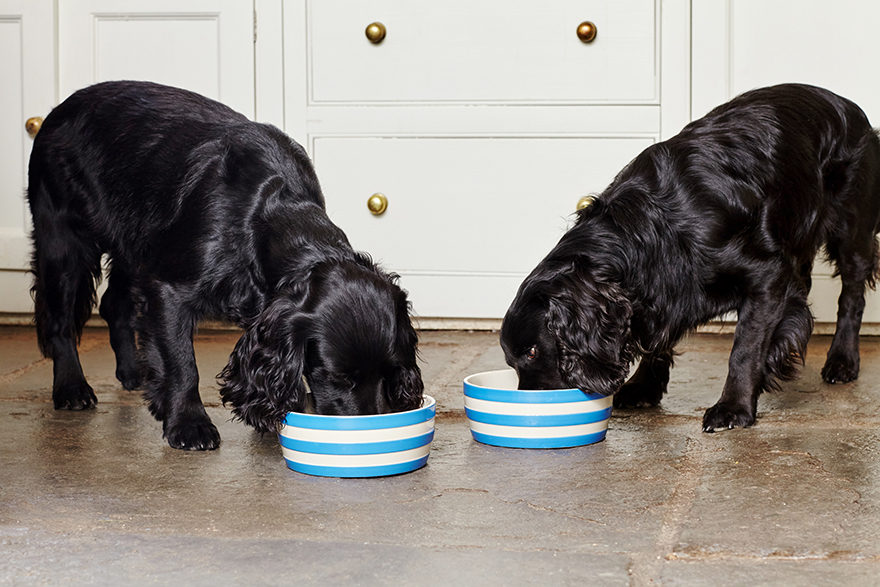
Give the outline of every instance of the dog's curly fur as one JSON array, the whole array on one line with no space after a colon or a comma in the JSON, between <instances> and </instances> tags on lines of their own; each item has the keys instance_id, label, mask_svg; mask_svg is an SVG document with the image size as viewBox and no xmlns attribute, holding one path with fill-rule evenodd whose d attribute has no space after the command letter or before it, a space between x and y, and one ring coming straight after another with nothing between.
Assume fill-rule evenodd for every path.
<instances>
[{"instance_id":1,"label":"dog's curly fur","mask_svg":"<svg viewBox=\"0 0 880 587\"><path fill-rule=\"evenodd\" d=\"M109 256L109 285L100 305L117 359L117 377L128 390L144 386L151 413L163 423L165 437L172 447L195 450L216 449L221 439L201 403L192 337L199 318L207 316L228 318L246 329L222 374L221 398L232 405L234 414L260 431L273 431L286 412L305 408L307 379L318 414L364 414L406 410L419 405L424 389L417 361L417 335L410 322L409 304L394 275L383 272L364 254L353 251L344 233L327 218L319 182L304 150L276 127L251 122L222 104L183 90L142 82L107 82L78 91L50 113L35 140L30 162L28 198L34 221L32 268L38 340L43 353L54 360L53 397L56 409L91 409L97 400L82 371L77 352L78 337L94 306L103 253Z\"/></svg>"},{"instance_id":2,"label":"dog's curly fur","mask_svg":"<svg viewBox=\"0 0 880 587\"><path fill-rule=\"evenodd\" d=\"M873 288L878 272L877 232L880 215L880 142L862 110L852 102L819 88L794 83L749 91L685 127L676 137L651 146L635 158L591 206L579 213L575 224L522 284L502 324L501 339L507 362L518 370L521 388L575 387L605 394L615 393L615 407L657 405L666 389L677 340L700 325L733 310L739 314L727 379L720 399L703 417L704 431L753 425L759 394L796 375L812 330L813 320L807 301L814 258L823 247L842 280L837 329L821 376L830 383L856 380L859 369L859 335L866 285ZM631 363L642 357L633 377L625 382Z\"/></svg>"}]
</instances>

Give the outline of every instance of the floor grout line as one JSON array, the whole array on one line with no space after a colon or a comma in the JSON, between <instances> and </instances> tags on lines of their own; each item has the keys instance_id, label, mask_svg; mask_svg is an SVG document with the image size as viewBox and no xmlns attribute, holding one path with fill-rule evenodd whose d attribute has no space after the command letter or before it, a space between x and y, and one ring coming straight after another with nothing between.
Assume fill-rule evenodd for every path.
<instances>
[{"instance_id":1,"label":"floor grout line","mask_svg":"<svg viewBox=\"0 0 880 587\"><path fill-rule=\"evenodd\" d=\"M51 362L51 360L47 358L41 358L20 368L4 374L0 376L0 386L10 383L22 376L47 363Z\"/></svg>"},{"instance_id":2,"label":"floor grout line","mask_svg":"<svg viewBox=\"0 0 880 587\"><path fill-rule=\"evenodd\" d=\"M662 576L662 567L674 554L675 547L679 540L684 523L688 519L704 470L705 446L701 440L695 437L687 437L687 447L678 470L680 475L673 492L667 504L667 508L652 548L641 556L634 556L630 568L633 587L639 587L658 584L653 581Z\"/></svg>"}]
</instances>

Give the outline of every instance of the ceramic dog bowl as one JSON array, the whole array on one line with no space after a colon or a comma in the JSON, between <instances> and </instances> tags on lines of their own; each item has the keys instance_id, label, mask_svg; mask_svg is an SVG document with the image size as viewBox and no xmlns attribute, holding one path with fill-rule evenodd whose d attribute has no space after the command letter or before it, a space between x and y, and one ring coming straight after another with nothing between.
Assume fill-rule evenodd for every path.
<instances>
[{"instance_id":1,"label":"ceramic dog bowl","mask_svg":"<svg viewBox=\"0 0 880 587\"><path fill-rule=\"evenodd\" d=\"M290 469L312 475L332 477L377 477L411 472L426 465L434 433L435 399L425 395L421 407L411 411L376 415L350 416L331 416L291 412L287 414L279 433L283 455Z\"/></svg>"},{"instance_id":2,"label":"ceramic dog bowl","mask_svg":"<svg viewBox=\"0 0 880 587\"><path fill-rule=\"evenodd\" d=\"M474 374L464 379L465 409L473 438L482 443L496 446L518 448L563 448L595 443L604 440L612 407L612 396L585 393L578 389L542 390L517 390L518 378L513 368Z\"/></svg>"}]
</instances>

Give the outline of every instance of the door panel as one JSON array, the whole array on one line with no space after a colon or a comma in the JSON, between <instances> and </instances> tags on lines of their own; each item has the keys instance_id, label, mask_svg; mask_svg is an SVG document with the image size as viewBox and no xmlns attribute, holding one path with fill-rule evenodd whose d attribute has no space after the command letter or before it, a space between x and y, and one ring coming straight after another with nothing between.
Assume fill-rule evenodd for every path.
<instances>
[{"instance_id":1,"label":"door panel","mask_svg":"<svg viewBox=\"0 0 880 587\"><path fill-rule=\"evenodd\" d=\"M412 303L421 316L502 317L520 282L553 247L573 220L572 214L580 197L601 191L612 181L613 175L655 139L646 137L420 137L318 137L314 139L314 161L324 190L329 216L345 231L354 247L368 252L388 269L401 273L403 286L419 293ZM365 203L376 192L386 195L388 208L381 216L372 216Z\"/></svg>"},{"instance_id":2,"label":"door panel","mask_svg":"<svg viewBox=\"0 0 880 587\"><path fill-rule=\"evenodd\" d=\"M254 2L230 0L69 0L59 3L59 90L61 99L78 89L97 82L118 79L140 79L186 88L221 101L249 117L254 118Z\"/></svg>"},{"instance_id":3,"label":"door panel","mask_svg":"<svg viewBox=\"0 0 880 587\"><path fill-rule=\"evenodd\" d=\"M29 239L30 221L25 200L26 171L32 140L25 129L25 121L31 117L44 116L54 104L54 21L52 0L0 0L0 80L0 134L4 139L0 144L0 312L29 312L33 309L29 291L30 279L25 270L28 266L30 246Z\"/></svg>"}]
</instances>

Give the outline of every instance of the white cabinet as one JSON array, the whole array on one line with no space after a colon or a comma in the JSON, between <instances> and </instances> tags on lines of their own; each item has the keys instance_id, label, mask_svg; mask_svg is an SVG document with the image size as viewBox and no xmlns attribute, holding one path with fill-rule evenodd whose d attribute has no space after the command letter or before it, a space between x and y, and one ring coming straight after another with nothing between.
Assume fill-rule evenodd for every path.
<instances>
[{"instance_id":1,"label":"white cabinet","mask_svg":"<svg viewBox=\"0 0 880 587\"><path fill-rule=\"evenodd\" d=\"M146 79L189 88L222 101L252 117L280 125L311 152L323 184L331 216L347 231L353 243L400 274L421 317L500 318L522 279L560 237L580 196L601 190L627 161L649 144L673 134L689 119L689 0L558 0L538 8L526 2L452 0L442 3L376 0L355 3L327 0L0 0L8 13L40 10L45 23L42 71L50 73L51 97L26 108L16 104L4 121L20 140L3 179L2 207L16 237L0 253L0 283L0 312L29 312L26 268L28 219L22 196L30 138L21 129L26 116L41 115L78 88L106 79ZM375 191L387 194L390 206L384 216L371 216L364 203ZM381 44L370 43L363 31L370 22L382 22L388 32ZM597 39L586 44L575 35L579 23L595 22ZM17 46L18 40L2 30L4 42ZM0 88L4 99L19 94ZM19 67L24 57L15 56L11 67ZM11 79L28 79L11 70Z\"/></svg>"},{"instance_id":2,"label":"white cabinet","mask_svg":"<svg viewBox=\"0 0 880 587\"><path fill-rule=\"evenodd\" d=\"M188 88L222 101L253 118L255 113L254 30L254 3L246 0L7 0L0 0L0 185L0 313L29 314L32 310L28 268L30 220L25 199L26 173L32 140L25 129L25 121L32 117L45 117L52 107L78 89L97 82L114 79L145 79Z\"/></svg>"},{"instance_id":3,"label":"white cabinet","mask_svg":"<svg viewBox=\"0 0 880 587\"><path fill-rule=\"evenodd\" d=\"M880 3L861 0L838 0L832 3L822 0L801 0L796 3L786 0L700 0L693 3L693 114L696 119L716 105L752 88L786 82L809 83L825 87L855 101L867 112L875 126L880 126L880 82L870 71L870 64L880 57L880 42L875 31L880 14Z\"/></svg>"},{"instance_id":4,"label":"white cabinet","mask_svg":"<svg viewBox=\"0 0 880 587\"><path fill-rule=\"evenodd\" d=\"M796 3L785 0L701 0L693 2L693 49L692 114L696 119L716 105L752 88L786 82L808 83L825 87L856 102L864 109L874 126L880 126L880 79L872 73L872 64L880 60L880 42L876 34L876 24L880 19L880 3L861 0L838 0L832 4L822 0L802 0ZM813 312L819 322L834 322L836 318L836 300L840 290L839 280L831 277L833 270L823 262L815 266L811 300ZM880 322L880 295L869 295L864 322Z\"/></svg>"},{"instance_id":5,"label":"white cabinet","mask_svg":"<svg viewBox=\"0 0 880 587\"><path fill-rule=\"evenodd\" d=\"M654 0L555 0L536 10L532 4L495 1L452 0L414 4L401 0L375 0L353 3L347 0L319 0L308 2L309 92L312 104L439 103L548 103L633 102L656 103L656 8ZM575 34L577 25L586 19L598 25L596 41L586 45ZM365 27L372 22L381 22L387 34L379 44L370 44L365 37Z\"/></svg>"},{"instance_id":6,"label":"white cabinet","mask_svg":"<svg viewBox=\"0 0 880 587\"><path fill-rule=\"evenodd\" d=\"M234 0L65 0L58 3L59 96L61 100L77 89L102 81L124 79L148 80L189 89L218 100L249 116L254 116L254 10L252 1Z\"/></svg>"},{"instance_id":7,"label":"white cabinet","mask_svg":"<svg viewBox=\"0 0 880 587\"><path fill-rule=\"evenodd\" d=\"M23 270L28 266L30 245L29 240L30 222L24 198L26 181L26 168L31 146L31 139L25 129L25 121L29 118L43 115L55 104L54 69L54 27L53 4L51 0L0 0L0 81L0 182L0 312L31 312L32 304L29 294L30 280Z\"/></svg>"},{"instance_id":8,"label":"white cabinet","mask_svg":"<svg viewBox=\"0 0 880 587\"><path fill-rule=\"evenodd\" d=\"M0 0L0 202L0 313L31 312L27 273L29 219L23 197L31 139L23 129L26 118L42 115L76 89L104 79L136 78L186 87L222 101L256 119L280 125L312 154L332 218L347 232L353 244L400 274L420 317L501 318L522 279L560 238L581 195L601 191L626 162L649 144L675 135L687 122L748 88L786 81L815 82L854 99L880 127L880 81L866 69L880 54L872 28L880 15L880 4L855 0L790 2L783 0L560 0L540 4L505 0L450 0L441 3L385 0ZM817 266L812 308L821 321L834 321L837 285L828 268ZM374 192L385 194L389 206L382 216L372 216L365 203ZM575 30L584 20L596 24L595 41L583 44ZM364 29L373 22L382 23L387 33L380 43L370 43ZM869 303L865 319L880 322L880 300Z\"/></svg>"},{"instance_id":9,"label":"white cabinet","mask_svg":"<svg viewBox=\"0 0 880 587\"><path fill-rule=\"evenodd\" d=\"M318 162L330 217L346 230L353 245L370 252L386 266L401 274L404 287L409 289L415 310L422 316L501 317L526 273L556 244L580 195L601 190L633 155L654 142L653 137L389 137L325 137L317 137L313 143L314 158ZM389 203L386 213L374 217L364 204L373 190L381 191Z\"/></svg>"},{"instance_id":10,"label":"white cabinet","mask_svg":"<svg viewBox=\"0 0 880 587\"><path fill-rule=\"evenodd\" d=\"M649 0L560 0L540 6L495 0L413 4L402 0L372 0L353 4L342 0L317 0L284 4L286 130L310 151L324 189L329 215L348 233L351 243L399 274L420 317L501 318L524 277L560 239L581 196L601 191L627 162L649 145L677 131L688 119L688 2ZM381 216L373 216L365 204L373 193L384 193L389 206ZM578 25L587 20L596 25L596 39L586 44L577 37ZM364 32L371 23L382 23L385 39L373 44ZM681 83L664 87L664 75Z\"/></svg>"}]
</instances>

